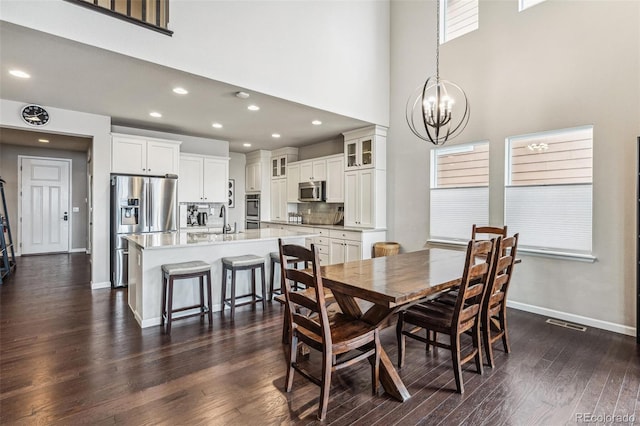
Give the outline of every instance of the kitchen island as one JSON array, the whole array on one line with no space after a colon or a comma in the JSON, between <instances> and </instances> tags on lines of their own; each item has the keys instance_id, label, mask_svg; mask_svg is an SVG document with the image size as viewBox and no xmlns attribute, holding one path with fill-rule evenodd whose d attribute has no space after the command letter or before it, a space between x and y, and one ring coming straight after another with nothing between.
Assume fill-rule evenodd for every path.
<instances>
[{"instance_id":1,"label":"kitchen island","mask_svg":"<svg viewBox=\"0 0 640 426\"><path fill-rule=\"evenodd\" d=\"M223 234L208 232L179 232L130 235L126 237L129 243L128 288L128 304L141 328L159 325L161 317L162 279L161 265L165 264L201 260L211 264L212 291L214 311L220 311L222 307L221 287L222 271L221 258L251 254L265 257L265 270L267 286L270 278L270 253L278 250L278 239L282 238L286 243L305 245L305 238L313 238L316 234L305 232L298 232L276 229L257 229L235 234ZM174 290L174 308L197 304L199 300L198 279L179 281ZM250 286L249 273L238 273L238 294L248 293Z\"/></svg>"}]
</instances>

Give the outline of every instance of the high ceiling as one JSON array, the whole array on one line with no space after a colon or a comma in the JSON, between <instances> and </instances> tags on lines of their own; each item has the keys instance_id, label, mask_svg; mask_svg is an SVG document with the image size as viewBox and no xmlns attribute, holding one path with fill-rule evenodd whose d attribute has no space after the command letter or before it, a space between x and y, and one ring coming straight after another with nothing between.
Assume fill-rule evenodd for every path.
<instances>
[{"instance_id":1,"label":"high ceiling","mask_svg":"<svg viewBox=\"0 0 640 426\"><path fill-rule=\"evenodd\" d=\"M342 132L366 126L370 123L306 106L151 63L0 21L0 97L5 99L109 116L113 125L118 125L229 141L229 150L235 152L247 152L259 149L273 149L285 146L301 146L337 138ZM19 69L31 74L31 79L21 79L9 75L10 69ZM181 87L190 91L185 95L179 95L172 92L173 87ZM247 100L236 97L238 90L251 95ZM251 104L259 105L260 111L250 111L246 108ZM154 118L148 115L153 111L161 112L162 118ZM223 124L221 129L211 127L214 122ZM312 120L320 120L322 125L313 125ZM271 137L275 133L282 135L277 139ZM243 143L251 143L251 147L244 147ZM47 132L45 126L37 130Z\"/></svg>"}]
</instances>

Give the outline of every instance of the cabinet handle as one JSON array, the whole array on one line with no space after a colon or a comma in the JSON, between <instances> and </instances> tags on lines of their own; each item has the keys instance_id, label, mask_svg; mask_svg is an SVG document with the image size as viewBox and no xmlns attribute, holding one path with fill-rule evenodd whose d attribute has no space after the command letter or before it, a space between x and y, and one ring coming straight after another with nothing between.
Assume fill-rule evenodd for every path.
<instances>
[{"instance_id":1,"label":"cabinet handle","mask_svg":"<svg viewBox=\"0 0 640 426\"><path fill-rule=\"evenodd\" d=\"M144 169L143 167L142 171L146 171L145 167Z\"/></svg>"}]
</instances>

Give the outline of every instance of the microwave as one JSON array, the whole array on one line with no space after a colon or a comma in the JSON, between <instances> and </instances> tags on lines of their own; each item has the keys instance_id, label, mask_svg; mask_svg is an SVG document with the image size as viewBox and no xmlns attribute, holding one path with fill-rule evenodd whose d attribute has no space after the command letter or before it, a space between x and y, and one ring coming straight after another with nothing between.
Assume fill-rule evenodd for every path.
<instances>
[{"instance_id":1,"label":"microwave","mask_svg":"<svg viewBox=\"0 0 640 426\"><path fill-rule=\"evenodd\" d=\"M298 196L298 200L304 202L318 202L326 200L326 181L311 181L307 182L299 183Z\"/></svg>"}]
</instances>

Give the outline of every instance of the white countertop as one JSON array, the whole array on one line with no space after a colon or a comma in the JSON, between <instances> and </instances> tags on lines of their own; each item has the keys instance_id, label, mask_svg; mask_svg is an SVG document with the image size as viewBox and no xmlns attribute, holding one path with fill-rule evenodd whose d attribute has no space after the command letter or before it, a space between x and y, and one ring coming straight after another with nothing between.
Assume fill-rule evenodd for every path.
<instances>
[{"instance_id":1,"label":"white countertop","mask_svg":"<svg viewBox=\"0 0 640 426\"><path fill-rule=\"evenodd\" d=\"M366 228L350 227L346 227L342 225L317 225L305 223L301 224L297 223L293 223L282 221L273 221L265 220L260 223L266 223L280 225L292 226L297 227L316 228L320 228L324 229L346 231L365 232L386 231L386 228Z\"/></svg>"},{"instance_id":2,"label":"white countertop","mask_svg":"<svg viewBox=\"0 0 640 426\"><path fill-rule=\"evenodd\" d=\"M128 235L123 237L143 249L153 249L202 246L209 245L229 244L246 242L270 240L276 240L279 238L302 237L314 237L318 234L306 232L296 232L285 230L269 228L262 229L250 230L235 234L222 234L207 232L182 231L163 233L135 234Z\"/></svg>"}]
</instances>

